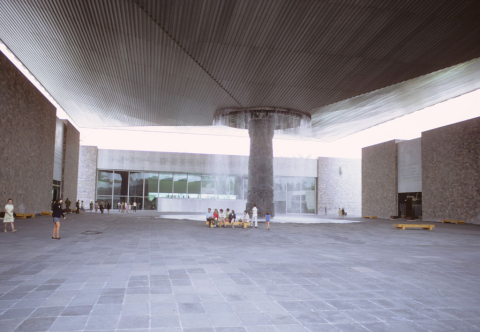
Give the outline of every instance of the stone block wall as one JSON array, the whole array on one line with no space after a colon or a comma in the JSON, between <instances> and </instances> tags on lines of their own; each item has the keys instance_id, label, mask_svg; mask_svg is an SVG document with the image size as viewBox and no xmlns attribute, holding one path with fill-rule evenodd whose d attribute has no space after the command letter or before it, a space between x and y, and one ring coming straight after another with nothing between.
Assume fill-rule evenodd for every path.
<instances>
[{"instance_id":1,"label":"stone block wall","mask_svg":"<svg viewBox=\"0 0 480 332\"><path fill-rule=\"evenodd\" d=\"M318 159L317 198L317 208L318 214L325 215L325 207L327 207L327 215L338 216L338 208L344 208L349 216L357 216L361 215L361 159L331 158L322 157Z\"/></svg>"},{"instance_id":2,"label":"stone block wall","mask_svg":"<svg viewBox=\"0 0 480 332\"><path fill-rule=\"evenodd\" d=\"M2 212L8 198L13 198L16 212L38 213L43 210L50 210L52 191L54 152L56 116L56 109L16 67L0 52L0 208Z\"/></svg>"},{"instance_id":3,"label":"stone block wall","mask_svg":"<svg viewBox=\"0 0 480 332\"><path fill-rule=\"evenodd\" d=\"M362 149L362 215L375 215L381 218L389 218L390 216L398 214L398 200L397 177L397 151L396 140L386 142L368 147Z\"/></svg>"},{"instance_id":4,"label":"stone block wall","mask_svg":"<svg viewBox=\"0 0 480 332\"><path fill-rule=\"evenodd\" d=\"M64 139L64 149L63 153L64 157L63 168L63 191L62 195L65 202L68 197L71 202L75 202L77 199L78 174L79 166L80 138L80 134L76 128L69 122L65 120Z\"/></svg>"},{"instance_id":5,"label":"stone block wall","mask_svg":"<svg viewBox=\"0 0 480 332\"><path fill-rule=\"evenodd\" d=\"M423 220L439 221L445 219L465 220L470 223L480 224L480 117L473 119L428 131L422 133L422 188Z\"/></svg>"},{"instance_id":6,"label":"stone block wall","mask_svg":"<svg viewBox=\"0 0 480 332\"><path fill-rule=\"evenodd\" d=\"M96 193L95 194L96 186L96 174L97 164L98 148L95 146L80 146L79 170L78 173L78 188L77 195L78 199L88 203L91 201L95 201Z\"/></svg>"}]
</instances>

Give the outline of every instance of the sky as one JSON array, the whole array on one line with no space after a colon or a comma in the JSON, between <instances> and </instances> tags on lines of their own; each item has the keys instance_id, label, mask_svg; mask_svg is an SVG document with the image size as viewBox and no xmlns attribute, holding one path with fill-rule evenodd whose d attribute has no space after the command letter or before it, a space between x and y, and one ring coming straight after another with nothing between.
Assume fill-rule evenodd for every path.
<instances>
[{"instance_id":1,"label":"sky","mask_svg":"<svg viewBox=\"0 0 480 332\"><path fill-rule=\"evenodd\" d=\"M134 127L91 129L87 128L79 128L36 79L8 49L4 44L0 43L0 49L17 67L47 98L57 109L57 117L69 120L80 132L81 145L93 145L103 149L111 149L214 154L241 155L249 155L249 141L248 132L244 130L222 127ZM362 131L330 143L326 143L309 137L292 137L275 135L273 142L273 157L308 158L329 157L352 158L361 159L361 148L395 139L407 140L422 137L420 132L463 121L480 116L480 89L474 91Z\"/></svg>"}]
</instances>

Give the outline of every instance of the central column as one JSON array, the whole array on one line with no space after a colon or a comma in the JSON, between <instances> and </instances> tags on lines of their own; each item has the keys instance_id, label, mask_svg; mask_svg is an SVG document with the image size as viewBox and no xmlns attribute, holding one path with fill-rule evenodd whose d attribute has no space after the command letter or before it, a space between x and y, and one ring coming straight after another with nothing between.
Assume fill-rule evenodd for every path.
<instances>
[{"instance_id":1,"label":"central column","mask_svg":"<svg viewBox=\"0 0 480 332\"><path fill-rule=\"evenodd\" d=\"M248 125L248 129L250 138L250 150L249 163L247 203L246 208L249 214L255 203L258 210L258 217L264 217L267 210L269 211L272 217L275 215L274 205L273 170L273 151L272 140L274 135L275 125L275 117L265 112L258 112L252 111L250 120Z\"/></svg>"}]
</instances>

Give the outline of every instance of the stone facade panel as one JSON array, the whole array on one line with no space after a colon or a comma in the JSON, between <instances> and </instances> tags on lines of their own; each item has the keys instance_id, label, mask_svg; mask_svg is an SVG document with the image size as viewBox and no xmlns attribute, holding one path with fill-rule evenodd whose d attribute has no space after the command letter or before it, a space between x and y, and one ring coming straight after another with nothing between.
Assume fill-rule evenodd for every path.
<instances>
[{"instance_id":1,"label":"stone facade panel","mask_svg":"<svg viewBox=\"0 0 480 332\"><path fill-rule=\"evenodd\" d=\"M77 199L77 191L78 179L79 161L80 139L80 134L76 128L70 123L67 120L65 124L64 148L63 191L63 199L69 198L70 202L75 202Z\"/></svg>"},{"instance_id":2,"label":"stone facade panel","mask_svg":"<svg viewBox=\"0 0 480 332\"><path fill-rule=\"evenodd\" d=\"M423 220L439 221L445 219L464 220L470 223L480 224L480 117L428 131L422 133L422 180Z\"/></svg>"},{"instance_id":3,"label":"stone facade panel","mask_svg":"<svg viewBox=\"0 0 480 332\"><path fill-rule=\"evenodd\" d=\"M44 210L50 210L52 191L56 114L56 109L28 79L0 52L0 210L2 210L8 198L13 198L16 212L38 213Z\"/></svg>"},{"instance_id":4,"label":"stone facade panel","mask_svg":"<svg viewBox=\"0 0 480 332\"><path fill-rule=\"evenodd\" d=\"M388 218L398 214L397 166L397 151L396 140L386 142L368 147L362 149L362 215L374 215L380 218Z\"/></svg>"},{"instance_id":5,"label":"stone facade panel","mask_svg":"<svg viewBox=\"0 0 480 332\"><path fill-rule=\"evenodd\" d=\"M96 178L97 164L98 148L95 146L80 146L79 168L78 177L78 189L77 196L79 200L83 200L86 204L86 207L91 201L95 201L96 193Z\"/></svg>"},{"instance_id":6,"label":"stone facade panel","mask_svg":"<svg viewBox=\"0 0 480 332\"><path fill-rule=\"evenodd\" d=\"M327 209L327 215L331 215L338 216L338 208L344 208L349 216L357 216L361 214L361 159L333 158L322 157L318 159L317 206L318 214L325 215L325 206Z\"/></svg>"}]
</instances>

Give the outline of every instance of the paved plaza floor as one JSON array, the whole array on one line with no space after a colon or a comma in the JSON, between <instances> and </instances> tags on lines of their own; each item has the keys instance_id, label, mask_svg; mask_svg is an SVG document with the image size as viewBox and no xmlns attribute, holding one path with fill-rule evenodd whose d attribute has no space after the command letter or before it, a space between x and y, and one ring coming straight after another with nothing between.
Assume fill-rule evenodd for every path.
<instances>
[{"instance_id":1,"label":"paved plaza floor","mask_svg":"<svg viewBox=\"0 0 480 332\"><path fill-rule=\"evenodd\" d=\"M158 218L158 212L102 215L87 213L82 215L70 215L61 225L61 240L51 240L53 224L50 216L16 221L17 233L0 233L0 331L134 331L138 332L169 331L265 332L276 331L292 332L309 331L480 331L480 226L471 225L437 224L434 230L396 230L390 220L369 220L351 223L272 223L270 232L262 222L257 229L210 229L201 221Z\"/></svg>"}]
</instances>

